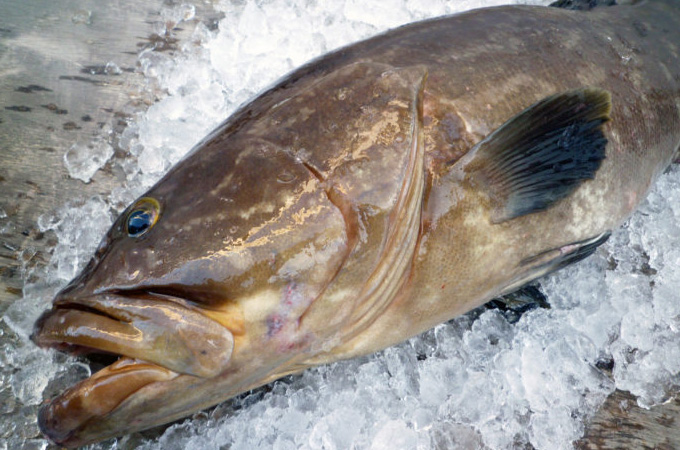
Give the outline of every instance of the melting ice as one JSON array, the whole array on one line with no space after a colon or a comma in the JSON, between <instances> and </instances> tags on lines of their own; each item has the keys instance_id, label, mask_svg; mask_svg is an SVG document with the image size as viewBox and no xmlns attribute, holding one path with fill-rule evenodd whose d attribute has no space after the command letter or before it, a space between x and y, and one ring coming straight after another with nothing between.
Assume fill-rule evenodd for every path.
<instances>
[{"instance_id":1,"label":"melting ice","mask_svg":"<svg viewBox=\"0 0 680 450\"><path fill-rule=\"evenodd\" d=\"M553 309L529 311L513 326L496 310L479 310L439 326L414 339L371 356L324 366L270 384L166 429L160 437L128 436L92 448L195 449L384 449L523 448L529 444L538 449L568 449L583 433L585 423L615 388L633 391L643 406L663 402L677 385L680 368L680 247L676 244L680 231L680 171L677 166L663 176L639 211L592 258L541 281ZM11 421L0 424L0 432L14 432L8 448L45 448L45 441L25 440L35 429L35 405L41 402L44 388L50 396L90 370L71 358L37 349L26 341L34 320L48 305L49 298L82 268L112 220L111 210L118 211L154 182L190 148L242 103L286 73L313 57L343 45L408 22L477 7L509 3L549 4L549 0L522 1L492 0L391 0L369 3L360 0L287 2L244 1L218 3L225 16L215 32L200 24L177 58L149 50L140 55L140 66L148 81L144 89L167 93L124 131L120 141L128 156L115 162L127 175L127 184L106 196L80 200L40 219L39 228L56 233L58 244L48 268L25 270L25 297L7 311L0 333L16 333L0 354L3 369L0 390L0 408L8 408L17 400L26 406ZM93 167L79 167L88 151L104 164L112 155L97 143L73 146L64 157L72 176L89 180ZM163 11L160 32L194 16L193 5L185 4ZM612 373L597 369L613 364Z\"/></svg>"}]
</instances>

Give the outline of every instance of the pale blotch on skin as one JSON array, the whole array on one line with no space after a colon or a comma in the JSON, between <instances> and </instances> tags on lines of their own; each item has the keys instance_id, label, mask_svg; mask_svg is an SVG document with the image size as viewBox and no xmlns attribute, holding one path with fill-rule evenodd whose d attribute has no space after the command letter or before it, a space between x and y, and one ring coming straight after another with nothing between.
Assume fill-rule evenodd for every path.
<instances>
[{"instance_id":1,"label":"pale blotch on skin","mask_svg":"<svg viewBox=\"0 0 680 450\"><path fill-rule=\"evenodd\" d=\"M262 202L252 206L247 210L243 211L239 213L239 217L247 221L252 215L257 214L265 214L273 212L275 208L273 203L267 202Z\"/></svg>"}]
</instances>

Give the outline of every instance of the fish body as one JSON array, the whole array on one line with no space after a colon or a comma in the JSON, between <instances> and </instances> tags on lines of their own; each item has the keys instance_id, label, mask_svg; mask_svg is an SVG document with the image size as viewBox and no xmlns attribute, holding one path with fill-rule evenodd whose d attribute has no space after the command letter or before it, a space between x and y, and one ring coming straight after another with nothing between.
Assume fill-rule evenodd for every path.
<instances>
[{"instance_id":1,"label":"fish body","mask_svg":"<svg viewBox=\"0 0 680 450\"><path fill-rule=\"evenodd\" d=\"M592 253L637 206L659 174L677 157L680 135L680 8L671 0L655 0L638 5L603 8L584 13L550 8L513 6L477 10L409 25L339 50L301 67L235 113L117 219L86 269L54 299L53 308L39 319L32 339L40 345L78 353L93 351L122 355L118 361L60 395L40 411L40 427L48 437L61 445L76 446L172 421L273 380L319 364L370 353L406 339Z\"/></svg>"}]
</instances>

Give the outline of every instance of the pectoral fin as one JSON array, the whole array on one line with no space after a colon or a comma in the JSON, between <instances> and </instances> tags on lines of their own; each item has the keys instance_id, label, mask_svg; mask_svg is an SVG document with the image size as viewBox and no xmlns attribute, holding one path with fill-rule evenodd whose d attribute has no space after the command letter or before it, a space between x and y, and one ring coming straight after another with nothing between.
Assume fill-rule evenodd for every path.
<instances>
[{"instance_id":1,"label":"pectoral fin","mask_svg":"<svg viewBox=\"0 0 680 450\"><path fill-rule=\"evenodd\" d=\"M604 158L607 141L602 126L608 121L611 108L611 97L607 91L593 88L585 88L551 96L535 104L511 119L481 142L467 155L456 163L453 168L462 171L461 177L471 183L473 188L485 191L490 198L492 209L491 218L494 223L499 223L532 213L543 211L572 193L584 180L593 179Z\"/></svg>"}]
</instances>

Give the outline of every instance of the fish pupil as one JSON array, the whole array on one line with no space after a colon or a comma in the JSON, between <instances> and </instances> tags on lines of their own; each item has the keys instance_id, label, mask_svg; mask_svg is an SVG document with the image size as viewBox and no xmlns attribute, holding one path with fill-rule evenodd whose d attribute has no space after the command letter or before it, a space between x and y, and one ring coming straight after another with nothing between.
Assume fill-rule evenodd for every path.
<instances>
[{"instance_id":1,"label":"fish pupil","mask_svg":"<svg viewBox=\"0 0 680 450\"><path fill-rule=\"evenodd\" d=\"M138 210L131 213L128 219L127 229L130 236L135 237L140 235L144 233L149 229L151 225L153 220L152 216L150 212L141 210Z\"/></svg>"}]
</instances>

